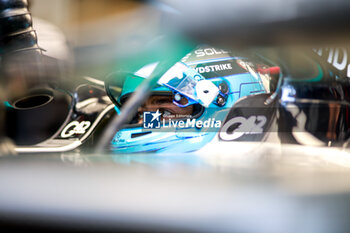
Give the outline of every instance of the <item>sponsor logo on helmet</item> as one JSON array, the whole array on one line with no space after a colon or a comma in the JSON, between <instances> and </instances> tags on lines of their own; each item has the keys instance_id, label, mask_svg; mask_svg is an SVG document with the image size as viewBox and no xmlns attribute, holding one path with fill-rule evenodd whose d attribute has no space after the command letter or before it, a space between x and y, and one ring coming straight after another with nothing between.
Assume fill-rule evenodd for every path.
<instances>
[{"instance_id":1,"label":"sponsor logo on helmet","mask_svg":"<svg viewBox=\"0 0 350 233\"><path fill-rule=\"evenodd\" d=\"M209 65L207 66L201 67L197 67L195 68L196 72L201 73L215 72L228 70L232 70L232 66L231 63L226 63L224 64Z\"/></svg>"},{"instance_id":2,"label":"sponsor logo on helmet","mask_svg":"<svg viewBox=\"0 0 350 233\"><path fill-rule=\"evenodd\" d=\"M210 48L205 48L203 49L198 49L194 51L194 52L197 58L198 57L208 56L219 55L226 54L229 52L222 49Z\"/></svg>"}]
</instances>

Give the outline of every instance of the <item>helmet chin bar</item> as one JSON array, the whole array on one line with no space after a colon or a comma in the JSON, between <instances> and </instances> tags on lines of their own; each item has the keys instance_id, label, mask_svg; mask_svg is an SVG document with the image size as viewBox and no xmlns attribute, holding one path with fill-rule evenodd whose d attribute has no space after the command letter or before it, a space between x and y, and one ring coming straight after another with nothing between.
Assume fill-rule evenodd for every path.
<instances>
[{"instance_id":1,"label":"helmet chin bar","mask_svg":"<svg viewBox=\"0 0 350 233\"><path fill-rule=\"evenodd\" d=\"M190 105L198 103L205 107L209 107L210 104L216 99L217 99L220 93L219 87L218 87L211 81L206 79L201 75L193 69L184 64L185 63L178 62L171 68L158 80L158 84L165 86L172 90L174 93L174 104L180 107L186 107ZM184 97L188 100L186 104L180 102L183 97Z\"/></svg>"}]
</instances>

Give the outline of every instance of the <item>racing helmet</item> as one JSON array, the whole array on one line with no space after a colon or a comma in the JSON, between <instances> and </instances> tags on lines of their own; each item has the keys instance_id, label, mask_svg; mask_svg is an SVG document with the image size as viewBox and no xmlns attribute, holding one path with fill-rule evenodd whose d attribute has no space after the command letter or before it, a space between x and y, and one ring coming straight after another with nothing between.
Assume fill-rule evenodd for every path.
<instances>
[{"instance_id":1,"label":"racing helmet","mask_svg":"<svg viewBox=\"0 0 350 233\"><path fill-rule=\"evenodd\" d=\"M152 94L143 106L139 106L139 111L128 125L116 133L110 145L111 151L117 153L135 153L154 152L165 153L190 152L198 150L212 141L218 133L229 111L238 100L246 96L272 92L273 86L274 72L280 72L256 57L253 59L246 55L233 54L227 51L207 46L199 46L172 67L158 79L157 86L152 89ZM149 77L158 64L158 62L146 65L132 74L127 76L119 91L112 90L113 88L109 86L107 92L112 95L116 105L116 112L122 106L140 83Z\"/></svg>"}]
</instances>

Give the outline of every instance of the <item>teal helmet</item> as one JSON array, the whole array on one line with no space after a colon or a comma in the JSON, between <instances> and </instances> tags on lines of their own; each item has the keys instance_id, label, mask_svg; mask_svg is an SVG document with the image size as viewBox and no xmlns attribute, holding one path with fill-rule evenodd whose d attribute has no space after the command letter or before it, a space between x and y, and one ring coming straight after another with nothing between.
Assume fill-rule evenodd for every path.
<instances>
[{"instance_id":1,"label":"teal helmet","mask_svg":"<svg viewBox=\"0 0 350 233\"><path fill-rule=\"evenodd\" d=\"M187 108L191 112L183 115L172 112L172 115L162 108L161 104L148 109L141 107L138 113L128 125L116 133L111 143L111 150L117 153L137 153L151 152L170 153L195 151L214 141L226 117L236 101L246 96L271 92L271 82L272 76L266 71L271 71L270 67L261 61L256 62L246 56L237 56L223 50L206 46L202 46L193 51L178 62L159 78L157 85L152 91L152 96L168 96L166 100L171 100L167 105L171 104L172 111L177 109L180 114ZM114 98L118 107L122 106L128 98L135 90L140 83L149 77L158 64L157 62L145 66L127 77L118 93Z\"/></svg>"}]
</instances>

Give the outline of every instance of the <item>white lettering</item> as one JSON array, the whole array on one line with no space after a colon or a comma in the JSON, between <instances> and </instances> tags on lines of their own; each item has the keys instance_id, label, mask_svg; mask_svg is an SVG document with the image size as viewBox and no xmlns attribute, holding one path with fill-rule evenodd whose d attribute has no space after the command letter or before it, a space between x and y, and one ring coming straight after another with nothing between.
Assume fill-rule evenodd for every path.
<instances>
[{"instance_id":1,"label":"white lettering","mask_svg":"<svg viewBox=\"0 0 350 233\"><path fill-rule=\"evenodd\" d=\"M335 51L333 62L333 66L337 69L340 70L344 70L346 66L347 62L347 53L345 49L343 48L341 49L343 53L343 59L340 63L339 60L339 51L341 51L337 48Z\"/></svg>"},{"instance_id":2,"label":"white lettering","mask_svg":"<svg viewBox=\"0 0 350 233\"><path fill-rule=\"evenodd\" d=\"M227 54L228 52L224 50L220 49L218 50L214 48L206 48L203 50L204 49L199 49L194 52L195 53L197 57L202 57L206 55L209 56L216 55Z\"/></svg>"},{"instance_id":3,"label":"white lettering","mask_svg":"<svg viewBox=\"0 0 350 233\"><path fill-rule=\"evenodd\" d=\"M225 63L227 64L213 65L201 67L197 67L196 70L199 73L205 73L217 71L230 70L232 69L231 63Z\"/></svg>"},{"instance_id":4,"label":"white lettering","mask_svg":"<svg viewBox=\"0 0 350 233\"><path fill-rule=\"evenodd\" d=\"M322 56L323 52L322 48L317 49L315 48L312 50L320 56Z\"/></svg>"},{"instance_id":5,"label":"white lettering","mask_svg":"<svg viewBox=\"0 0 350 233\"><path fill-rule=\"evenodd\" d=\"M178 126L179 128L183 128L185 124L184 121L179 121Z\"/></svg>"},{"instance_id":6,"label":"white lettering","mask_svg":"<svg viewBox=\"0 0 350 233\"><path fill-rule=\"evenodd\" d=\"M187 127L195 127L195 124L196 120L194 119L190 120L192 119L187 119L186 126Z\"/></svg>"},{"instance_id":7,"label":"white lettering","mask_svg":"<svg viewBox=\"0 0 350 233\"><path fill-rule=\"evenodd\" d=\"M60 136L63 138L67 138L72 136L76 134L81 135L81 134L85 134L86 130L90 127L91 123L92 122L86 121L79 122L77 121L72 121L63 129Z\"/></svg>"},{"instance_id":8,"label":"white lettering","mask_svg":"<svg viewBox=\"0 0 350 233\"><path fill-rule=\"evenodd\" d=\"M210 119L208 120L203 122L203 127L205 128L209 128L210 127L210 123L211 123Z\"/></svg>"},{"instance_id":9,"label":"white lettering","mask_svg":"<svg viewBox=\"0 0 350 233\"><path fill-rule=\"evenodd\" d=\"M329 55L327 61L329 62L327 63L332 63L333 53L334 52L332 48L329 50Z\"/></svg>"},{"instance_id":10,"label":"white lettering","mask_svg":"<svg viewBox=\"0 0 350 233\"><path fill-rule=\"evenodd\" d=\"M350 64L348 64L348 57L347 50L344 48L325 48L324 51L321 47L320 49L314 49L312 50L320 56L324 55L326 56L327 55L326 53L328 50L328 55L327 62L333 66L335 68L340 71L341 71L345 70L347 77L350 78ZM325 54L322 52L325 51Z\"/></svg>"},{"instance_id":11,"label":"white lettering","mask_svg":"<svg viewBox=\"0 0 350 233\"><path fill-rule=\"evenodd\" d=\"M221 121L216 121L214 127L217 128L221 128Z\"/></svg>"},{"instance_id":12,"label":"white lettering","mask_svg":"<svg viewBox=\"0 0 350 233\"><path fill-rule=\"evenodd\" d=\"M164 118L162 122L163 126L161 127L166 128L173 128L171 127L178 128L191 128L195 127L200 128L204 127L205 128L220 128L221 126L221 121L217 121L214 119L210 118L206 120L205 121L193 119L187 119L186 121L182 120L174 120L170 119L166 121Z\"/></svg>"},{"instance_id":13,"label":"white lettering","mask_svg":"<svg viewBox=\"0 0 350 233\"><path fill-rule=\"evenodd\" d=\"M163 126L161 127L165 128L169 128L170 126L166 124L166 122L164 118L162 124L163 122Z\"/></svg>"},{"instance_id":14,"label":"white lettering","mask_svg":"<svg viewBox=\"0 0 350 233\"><path fill-rule=\"evenodd\" d=\"M229 120L221 129L219 135L222 140L229 141L237 139L241 137L246 134L261 134L263 131L263 126L266 124L267 120L265 116L251 116L247 119L243 117L236 117L232 119ZM237 128L236 128L231 132L229 132L229 128L237 124Z\"/></svg>"},{"instance_id":15,"label":"white lettering","mask_svg":"<svg viewBox=\"0 0 350 233\"><path fill-rule=\"evenodd\" d=\"M206 55L210 56L215 54L215 53L212 48L206 48L204 51Z\"/></svg>"},{"instance_id":16,"label":"white lettering","mask_svg":"<svg viewBox=\"0 0 350 233\"><path fill-rule=\"evenodd\" d=\"M205 54L202 49L198 49L200 50L197 50L193 53L195 53L197 57L201 57L206 55Z\"/></svg>"}]
</instances>

